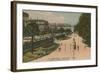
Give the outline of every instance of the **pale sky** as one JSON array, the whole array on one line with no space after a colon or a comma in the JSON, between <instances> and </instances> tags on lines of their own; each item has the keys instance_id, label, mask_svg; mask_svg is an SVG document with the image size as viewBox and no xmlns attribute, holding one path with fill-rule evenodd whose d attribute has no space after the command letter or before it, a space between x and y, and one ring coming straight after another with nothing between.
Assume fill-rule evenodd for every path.
<instances>
[{"instance_id":1,"label":"pale sky","mask_svg":"<svg viewBox=\"0 0 100 73\"><path fill-rule=\"evenodd\" d=\"M45 11L35 11L29 10L25 10L23 11L29 14L29 19L41 19L46 20L50 23L65 23L73 25L77 24L79 20L79 18L82 13L70 12L59 12Z\"/></svg>"}]
</instances>

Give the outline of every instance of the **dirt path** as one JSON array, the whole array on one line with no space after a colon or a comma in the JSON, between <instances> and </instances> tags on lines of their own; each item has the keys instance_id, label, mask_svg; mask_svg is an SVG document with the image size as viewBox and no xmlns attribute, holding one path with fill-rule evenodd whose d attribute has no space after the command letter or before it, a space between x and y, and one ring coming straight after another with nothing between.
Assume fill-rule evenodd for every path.
<instances>
[{"instance_id":1,"label":"dirt path","mask_svg":"<svg viewBox=\"0 0 100 73\"><path fill-rule=\"evenodd\" d=\"M57 50L56 50L50 54L41 58L40 58L36 60L33 60L37 62L38 61L53 61L66 60L71 60L75 59L76 60L89 59L90 57L90 48L89 47L85 47L87 46L82 42L82 38L77 35L78 34L73 34L69 37L72 37L70 39L59 41L60 45L58 49L57 47ZM79 49L78 51L78 49L73 51L72 45L73 39L74 38Z\"/></svg>"}]
</instances>

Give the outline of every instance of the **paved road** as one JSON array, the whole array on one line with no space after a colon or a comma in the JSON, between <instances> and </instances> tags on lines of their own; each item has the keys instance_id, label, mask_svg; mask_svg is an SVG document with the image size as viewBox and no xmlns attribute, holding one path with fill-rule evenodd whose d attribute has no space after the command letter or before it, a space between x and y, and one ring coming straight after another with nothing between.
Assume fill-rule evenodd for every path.
<instances>
[{"instance_id":1,"label":"paved road","mask_svg":"<svg viewBox=\"0 0 100 73\"><path fill-rule=\"evenodd\" d=\"M58 41L60 44L59 48L56 49L58 50L56 50L50 54L41 58L40 58L36 60L33 60L37 62L38 61L52 61L65 60L76 60L89 59L90 57L90 48L89 47L85 47L87 46L82 42L82 38L80 37L76 34L73 34L69 37L72 37L70 39ZM76 50L73 50L73 39L74 37L77 46Z\"/></svg>"}]
</instances>

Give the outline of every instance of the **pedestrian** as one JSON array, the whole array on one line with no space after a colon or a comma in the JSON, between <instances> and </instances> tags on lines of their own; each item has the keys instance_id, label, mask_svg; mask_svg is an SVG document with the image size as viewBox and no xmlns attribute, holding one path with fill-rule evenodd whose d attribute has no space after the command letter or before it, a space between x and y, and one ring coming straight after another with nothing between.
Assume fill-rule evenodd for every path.
<instances>
[{"instance_id":1,"label":"pedestrian","mask_svg":"<svg viewBox=\"0 0 100 73\"><path fill-rule=\"evenodd\" d=\"M61 47L62 43L61 42L59 47L58 48L59 53L61 51Z\"/></svg>"},{"instance_id":2,"label":"pedestrian","mask_svg":"<svg viewBox=\"0 0 100 73\"><path fill-rule=\"evenodd\" d=\"M79 46L78 44L77 49L79 52Z\"/></svg>"},{"instance_id":3,"label":"pedestrian","mask_svg":"<svg viewBox=\"0 0 100 73\"><path fill-rule=\"evenodd\" d=\"M64 43L65 47L65 52L67 48L66 49L67 45L65 44Z\"/></svg>"},{"instance_id":4,"label":"pedestrian","mask_svg":"<svg viewBox=\"0 0 100 73\"><path fill-rule=\"evenodd\" d=\"M73 49L76 50L76 42L74 38L73 39Z\"/></svg>"},{"instance_id":5,"label":"pedestrian","mask_svg":"<svg viewBox=\"0 0 100 73\"><path fill-rule=\"evenodd\" d=\"M58 48L59 52L61 51L61 47Z\"/></svg>"},{"instance_id":6,"label":"pedestrian","mask_svg":"<svg viewBox=\"0 0 100 73\"><path fill-rule=\"evenodd\" d=\"M72 51L73 55L73 59L75 59L75 51L77 47L76 46L76 42L74 37L73 39L72 48L73 46Z\"/></svg>"}]
</instances>

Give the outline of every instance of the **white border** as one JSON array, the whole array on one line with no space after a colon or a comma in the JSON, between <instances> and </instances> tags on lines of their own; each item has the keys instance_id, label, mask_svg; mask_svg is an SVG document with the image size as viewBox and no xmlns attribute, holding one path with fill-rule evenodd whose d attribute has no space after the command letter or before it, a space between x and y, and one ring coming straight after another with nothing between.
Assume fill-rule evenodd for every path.
<instances>
[{"instance_id":1,"label":"white border","mask_svg":"<svg viewBox=\"0 0 100 73\"><path fill-rule=\"evenodd\" d=\"M96 10L94 8L90 8L74 7L67 7L67 6L65 7L61 6L63 7L57 6L51 6L47 5L47 6L42 5L38 5L24 4L17 4L17 69L30 69L34 68L32 69L39 68L44 68L57 67L72 66L88 65L94 65L96 63L95 61L96 53L96 49L95 51L96 47L96 44L95 46L96 40L96 35L95 37L96 33L95 33L96 31L96 17L95 19L96 15ZM35 63L37 62L33 63L22 63L22 51L23 53L22 46L22 11L23 9L30 10L40 10L55 11L59 11L74 12L78 12L91 13L91 33L92 31L91 36L91 55L92 55L90 60L85 60L69 61L62 61L58 62L60 61L50 62L39 62Z\"/></svg>"}]
</instances>

